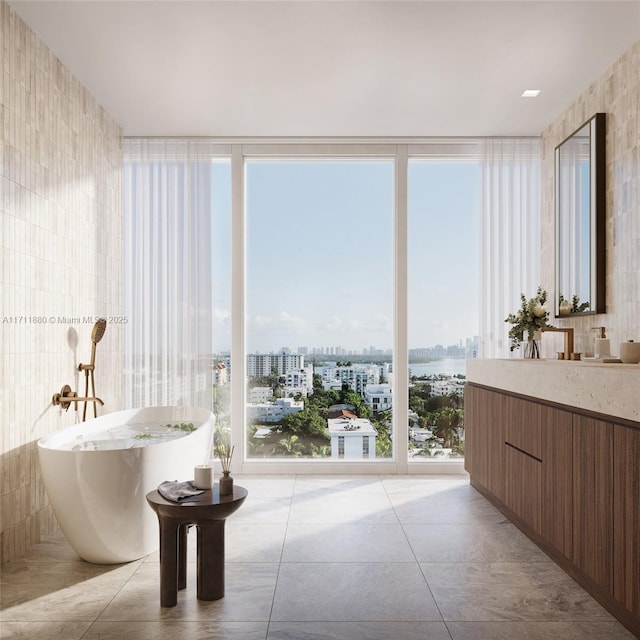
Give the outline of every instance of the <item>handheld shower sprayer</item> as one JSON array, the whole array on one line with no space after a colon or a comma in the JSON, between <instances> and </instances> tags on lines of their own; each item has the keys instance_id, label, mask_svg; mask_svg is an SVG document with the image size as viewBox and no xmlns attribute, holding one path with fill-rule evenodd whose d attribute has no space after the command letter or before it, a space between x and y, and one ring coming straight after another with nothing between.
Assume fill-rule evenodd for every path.
<instances>
[{"instance_id":1,"label":"handheld shower sprayer","mask_svg":"<svg viewBox=\"0 0 640 640\"><path fill-rule=\"evenodd\" d=\"M52 404L60 407L67 411L73 402L77 411L79 402L84 402L83 416L82 421L86 420L87 402L93 402L94 408L94 417L97 417L97 404L104 405L104 403L95 393L95 385L94 376L96 345L103 338L106 328L107 321L103 318L99 318L94 325L91 336L92 343L91 358L90 364L78 364L78 370L85 372L85 397L78 397L77 393L72 390L70 386L65 384L59 393L54 394L52 398ZM89 385L89 378L91 382L92 397L88 397Z\"/></svg>"},{"instance_id":2,"label":"handheld shower sprayer","mask_svg":"<svg viewBox=\"0 0 640 640\"><path fill-rule=\"evenodd\" d=\"M92 343L90 364L78 364L78 371L84 371L85 375L85 396L82 421L86 420L87 404L89 401L93 401L94 411L94 417L97 417L97 410L94 374L95 365L96 345L103 338L106 328L106 319L100 317L94 325L91 336ZM92 399L88 397L89 385L89 378L91 382Z\"/></svg>"}]
</instances>

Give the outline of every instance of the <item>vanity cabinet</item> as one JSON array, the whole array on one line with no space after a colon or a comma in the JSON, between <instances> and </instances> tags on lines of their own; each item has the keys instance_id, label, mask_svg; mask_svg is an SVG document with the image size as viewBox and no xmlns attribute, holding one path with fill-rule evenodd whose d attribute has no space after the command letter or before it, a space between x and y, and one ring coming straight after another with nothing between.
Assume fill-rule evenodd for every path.
<instances>
[{"instance_id":1,"label":"vanity cabinet","mask_svg":"<svg viewBox=\"0 0 640 640\"><path fill-rule=\"evenodd\" d=\"M466 469L470 473L472 485L485 495L571 575L640 638L640 423L599 415L580 409L468 383L465 392Z\"/></svg>"},{"instance_id":2,"label":"vanity cabinet","mask_svg":"<svg viewBox=\"0 0 640 640\"><path fill-rule=\"evenodd\" d=\"M573 415L573 475L574 479L573 496L573 563L585 574L611 595L613 591L613 462L613 424L579 415Z\"/></svg>"},{"instance_id":3,"label":"vanity cabinet","mask_svg":"<svg viewBox=\"0 0 640 640\"><path fill-rule=\"evenodd\" d=\"M619 602L638 619L640 619L640 430L616 425L613 429L613 454L615 463L613 469L613 542L614 554L613 577L613 593L615 600Z\"/></svg>"},{"instance_id":4,"label":"vanity cabinet","mask_svg":"<svg viewBox=\"0 0 640 640\"><path fill-rule=\"evenodd\" d=\"M469 386L465 390L465 424L470 420L486 426L481 432L471 433L465 430L465 465L473 464L473 468L477 470L478 482L499 500L504 501L505 480L504 473L505 458L504 433L506 421L506 397L500 393Z\"/></svg>"},{"instance_id":5,"label":"vanity cabinet","mask_svg":"<svg viewBox=\"0 0 640 640\"><path fill-rule=\"evenodd\" d=\"M572 463L573 447L573 415L568 411L540 405L541 412L541 537L564 557L571 560L573 551L573 467Z\"/></svg>"},{"instance_id":6,"label":"vanity cabinet","mask_svg":"<svg viewBox=\"0 0 640 640\"><path fill-rule=\"evenodd\" d=\"M505 435L505 505L531 527L536 533L540 533L541 517L541 414L540 405L505 395L506 407L504 431Z\"/></svg>"}]
</instances>

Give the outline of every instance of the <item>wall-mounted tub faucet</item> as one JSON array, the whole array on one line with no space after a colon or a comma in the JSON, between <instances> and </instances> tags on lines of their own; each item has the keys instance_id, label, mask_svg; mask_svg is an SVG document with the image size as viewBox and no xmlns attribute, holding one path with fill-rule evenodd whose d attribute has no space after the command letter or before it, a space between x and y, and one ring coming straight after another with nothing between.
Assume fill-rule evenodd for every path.
<instances>
[{"instance_id":1,"label":"wall-mounted tub faucet","mask_svg":"<svg viewBox=\"0 0 640 640\"><path fill-rule=\"evenodd\" d=\"M94 402L94 408L97 402L103 407L104 403L99 397L78 397L76 392L73 391L70 386L65 384L59 393L54 394L52 398L52 404L55 406L60 406L67 411L71 404L71 403L75 403L77 408L77 402L84 402L86 407L86 402ZM97 409L94 409L94 414L95 412L97 417Z\"/></svg>"},{"instance_id":2,"label":"wall-mounted tub faucet","mask_svg":"<svg viewBox=\"0 0 640 640\"><path fill-rule=\"evenodd\" d=\"M85 372L85 397L78 397L76 392L73 391L69 385L64 385L59 393L53 395L52 402L54 406L60 406L67 411L71 403L75 403L75 408L77 412L78 402L84 402L83 415L82 420L86 421L87 406L88 402L93 402L94 408L94 417L97 417L97 402L103 407L104 403L95 393L95 382L94 377L96 345L103 338L106 328L106 319L100 318L94 325L91 336L92 343L91 358L90 364L78 364L78 370ZM89 396L89 378L91 383L91 390L92 396Z\"/></svg>"}]
</instances>

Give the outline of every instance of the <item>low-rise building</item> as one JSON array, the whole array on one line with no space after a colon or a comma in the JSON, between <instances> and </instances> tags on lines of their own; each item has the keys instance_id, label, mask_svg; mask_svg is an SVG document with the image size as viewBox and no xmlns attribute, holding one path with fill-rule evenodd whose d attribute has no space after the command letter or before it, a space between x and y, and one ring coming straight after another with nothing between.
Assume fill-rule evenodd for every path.
<instances>
[{"instance_id":1,"label":"low-rise building","mask_svg":"<svg viewBox=\"0 0 640 640\"><path fill-rule=\"evenodd\" d=\"M437 380L430 383L431 387L431 396L442 396L454 393L461 395L464 393L465 380L454 378L450 378L443 380Z\"/></svg>"},{"instance_id":2,"label":"low-rise building","mask_svg":"<svg viewBox=\"0 0 640 640\"><path fill-rule=\"evenodd\" d=\"M254 387L249 389L249 402L253 404L265 403L271 399L273 395L273 389L270 387Z\"/></svg>"},{"instance_id":3,"label":"low-rise building","mask_svg":"<svg viewBox=\"0 0 640 640\"><path fill-rule=\"evenodd\" d=\"M364 400L372 409L374 413L386 411L392 408L392 387L388 384L380 384L378 385L369 385L365 388L364 395Z\"/></svg>"},{"instance_id":4,"label":"low-rise building","mask_svg":"<svg viewBox=\"0 0 640 640\"><path fill-rule=\"evenodd\" d=\"M328 429L331 442L331 457L339 459L374 459L376 455L376 438L378 433L369 420L360 418L351 419L343 418L328 419Z\"/></svg>"},{"instance_id":5,"label":"low-rise building","mask_svg":"<svg viewBox=\"0 0 640 640\"><path fill-rule=\"evenodd\" d=\"M225 384L229 381L229 372L227 366L223 363L219 362L214 364L212 370L213 373L212 378L213 385L217 386L221 386Z\"/></svg>"},{"instance_id":6,"label":"low-rise building","mask_svg":"<svg viewBox=\"0 0 640 640\"><path fill-rule=\"evenodd\" d=\"M264 423L274 423L279 422L288 414L300 412L304 409L304 403L301 401L295 401L291 398L280 398L273 402L269 402L254 404L247 404L246 411L248 421L255 424Z\"/></svg>"},{"instance_id":7,"label":"low-rise building","mask_svg":"<svg viewBox=\"0 0 640 640\"><path fill-rule=\"evenodd\" d=\"M305 397L313 394L313 365L308 365L303 368L290 370L285 376L284 391L286 396L293 396L299 394Z\"/></svg>"},{"instance_id":8,"label":"low-rise building","mask_svg":"<svg viewBox=\"0 0 640 640\"><path fill-rule=\"evenodd\" d=\"M375 385L380 383L380 371L378 366L374 365L362 364L363 365L341 366L334 365L320 368L318 372L322 376L323 389L340 389L345 382L351 390L361 394L363 394L366 387L371 384Z\"/></svg>"}]
</instances>

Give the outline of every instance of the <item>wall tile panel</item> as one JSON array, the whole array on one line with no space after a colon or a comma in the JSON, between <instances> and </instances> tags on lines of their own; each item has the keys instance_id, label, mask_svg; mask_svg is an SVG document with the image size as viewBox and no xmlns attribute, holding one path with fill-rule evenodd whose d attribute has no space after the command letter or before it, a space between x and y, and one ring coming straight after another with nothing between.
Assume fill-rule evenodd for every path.
<instances>
[{"instance_id":1,"label":"wall tile panel","mask_svg":"<svg viewBox=\"0 0 640 640\"><path fill-rule=\"evenodd\" d=\"M78 421L78 414L71 408L67 413L52 406L51 397L66 383L77 389L82 382L76 366L90 358L93 317L122 315L121 185L121 128L6 3L0 1L0 120L1 212L0 241L1 255L0 333L1 339L0 386L2 513L0 536L0 560L4 563L18 556L57 527L40 476L36 443L39 438ZM116 411L122 407L122 327L110 324L96 352L96 392L106 402L103 411Z\"/></svg>"}]
</instances>

